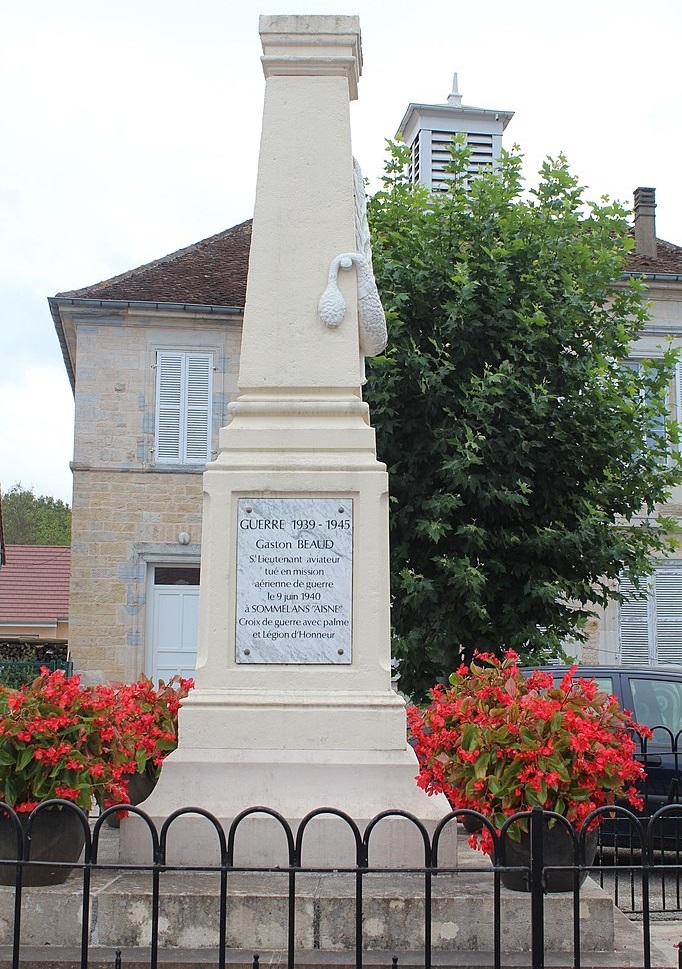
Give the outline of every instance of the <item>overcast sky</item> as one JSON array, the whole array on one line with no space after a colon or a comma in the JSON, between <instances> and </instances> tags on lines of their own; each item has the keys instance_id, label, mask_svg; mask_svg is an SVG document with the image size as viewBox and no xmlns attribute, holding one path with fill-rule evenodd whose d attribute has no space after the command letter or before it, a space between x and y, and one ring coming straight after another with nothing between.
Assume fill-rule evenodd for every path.
<instances>
[{"instance_id":1,"label":"overcast sky","mask_svg":"<svg viewBox=\"0 0 682 969\"><path fill-rule=\"evenodd\" d=\"M356 0L352 3L273 0L261 7L235 0L24 0L0 0L0 300L0 485L5 491L16 482L70 503L73 400L46 299L57 292L86 286L133 268L220 231L252 216L264 82L259 62L258 13L359 13L365 61L359 99L352 107L354 151L371 181L381 174L385 138L393 136L409 102L444 102L456 70L464 104L516 111L504 137L507 148L518 142L526 157L526 175L531 184L544 156L563 152L593 198L606 194L629 203L638 185L656 187L658 236L682 245L682 192L680 188L680 53L682 49L682 4L677 0L570 0L490 0L474 4L451 0Z\"/></svg>"}]
</instances>

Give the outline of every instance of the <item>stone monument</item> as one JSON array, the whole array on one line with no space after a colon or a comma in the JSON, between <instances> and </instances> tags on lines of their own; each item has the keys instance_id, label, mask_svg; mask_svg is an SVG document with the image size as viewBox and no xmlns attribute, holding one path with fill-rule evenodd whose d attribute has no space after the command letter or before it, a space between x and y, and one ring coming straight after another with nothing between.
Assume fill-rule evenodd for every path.
<instances>
[{"instance_id":1,"label":"stone monument","mask_svg":"<svg viewBox=\"0 0 682 969\"><path fill-rule=\"evenodd\" d=\"M342 809L362 824L384 809L401 808L433 823L449 810L446 799L428 798L415 784L417 761L406 741L404 701L391 687L388 543L388 482L385 466L377 461L374 434L361 393L364 355L380 352L385 342L385 322L372 277L361 178L352 158L349 102L356 97L361 65L359 20L353 16L263 16L260 23L266 90L243 334L238 399L230 405L230 423L220 431L220 454L205 472L198 660L195 689L181 710L179 747L165 762L156 790L141 807L159 822L180 807L197 804L225 823L255 804L276 809L294 826L311 810L324 806ZM249 823L241 857L250 863L284 863L281 831L265 816ZM349 862L347 837L334 819L318 819L314 855L322 863ZM173 857L189 862L203 856L203 841L216 842L205 826L192 828ZM379 861L405 863L394 833L383 840ZM137 821L122 822L122 853L136 854Z\"/></svg>"}]
</instances>

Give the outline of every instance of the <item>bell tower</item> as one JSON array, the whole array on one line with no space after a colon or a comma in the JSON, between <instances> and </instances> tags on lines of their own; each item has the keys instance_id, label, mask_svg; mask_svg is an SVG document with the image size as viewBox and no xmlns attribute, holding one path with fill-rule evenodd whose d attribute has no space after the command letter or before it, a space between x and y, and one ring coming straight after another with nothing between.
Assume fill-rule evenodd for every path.
<instances>
[{"instance_id":1,"label":"bell tower","mask_svg":"<svg viewBox=\"0 0 682 969\"><path fill-rule=\"evenodd\" d=\"M464 132L470 151L469 176L473 177L483 168L494 167L501 153L503 133L515 112L475 107L463 104L458 87L458 74L454 73L452 89L445 103L437 104L410 103L397 131L397 136L411 147L411 176L414 183L420 182L435 191L445 187L448 177L445 169L449 160L449 144L453 135Z\"/></svg>"}]
</instances>

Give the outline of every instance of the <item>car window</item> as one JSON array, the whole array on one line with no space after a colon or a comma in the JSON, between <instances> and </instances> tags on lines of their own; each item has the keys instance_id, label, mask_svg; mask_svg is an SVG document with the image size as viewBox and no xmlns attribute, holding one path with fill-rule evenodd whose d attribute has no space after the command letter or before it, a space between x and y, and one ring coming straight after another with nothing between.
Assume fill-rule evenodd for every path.
<instances>
[{"instance_id":1,"label":"car window","mask_svg":"<svg viewBox=\"0 0 682 969\"><path fill-rule=\"evenodd\" d=\"M575 679L587 679L595 681L600 691L612 695L615 693L612 676L601 676L589 674L581 674L579 670L575 674ZM555 683L557 686L560 684L564 674L560 674L554 674Z\"/></svg>"},{"instance_id":2,"label":"car window","mask_svg":"<svg viewBox=\"0 0 682 969\"><path fill-rule=\"evenodd\" d=\"M633 712L636 721L652 728L659 727L665 727L675 736L682 726L682 682L670 681L663 679L644 678L630 677L630 684L633 701Z\"/></svg>"},{"instance_id":3,"label":"car window","mask_svg":"<svg viewBox=\"0 0 682 969\"><path fill-rule=\"evenodd\" d=\"M592 676L592 675L581 677L579 670L576 678L587 678L596 682L600 691L611 695L615 693L613 681L612 677L608 676Z\"/></svg>"}]
</instances>

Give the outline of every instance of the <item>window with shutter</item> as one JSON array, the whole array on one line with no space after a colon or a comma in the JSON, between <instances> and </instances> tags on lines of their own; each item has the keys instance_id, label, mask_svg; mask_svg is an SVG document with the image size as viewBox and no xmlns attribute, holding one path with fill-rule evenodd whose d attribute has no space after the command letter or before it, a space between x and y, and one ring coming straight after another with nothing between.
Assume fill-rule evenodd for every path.
<instances>
[{"instance_id":1,"label":"window with shutter","mask_svg":"<svg viewBox=\"0 0 682 969\"><path fill-rule=\"evenodd\" d=\"M621 661L624 666L648 666L652 661L650 654L650 620L649 615L650 597L650 589L646 587L638 590L626 579L622 578L620 584L620 592L625 597L620 607L620 635Z\"/></svg>"},{"instance_id":2,"label":"window with shutter","mask_svg":"<svg viewBox=\"0 0 682 969\"><path fill-rule=\"evenodd\" d=\"M655 574L656 648L656 661L660 664L679 664L682 660L682 569L660 567Z\"/></svg>"},{"instance_id":3,"label":"window with shutter","mask_svg":"<svg viewBox=\"0 0 682 969\"><path fill-rule=\"evenodd\" d=\"M156 462L161 463L204 465L210 458L213 354L206 352L159 350L157 356Z\"/></svg>"},{"instance_id":4,"label":"window with shutter","mask_svg":"<svg viewBox=\"0 0 682 969\"><path fill-rule=\"evenodd\" d=\"M624 666L682 664L682 563L667 563L656 568L646 587L636 591L626 579L621 580L620 589L625 598L620 607L620 637L621 661Z\"/></svg>"},{"instance_id":5,"label":"window with shutter","mask_svg":"<svg viewBox=\"0 0 682 969\"><path fill-rule=\"evenodd\" d=\"M668 435L667 423L665 415L659 415L651 424L647 432L646 441L647 445L651 445L658 439L666 439ZM669 388L665 395L666 408L670 415L679 421L679 384L680 380L679 367L677 363L675 373L675 384L674 391L676 399L674 408L671 406L673 402L670 399L670 394L673 388ZM630 370L640 373L643 368L642 363L632 362L628 362L621 365ZM651 400L650 395L646 394L642 398Z\"/></svg>"}]
</instances>

